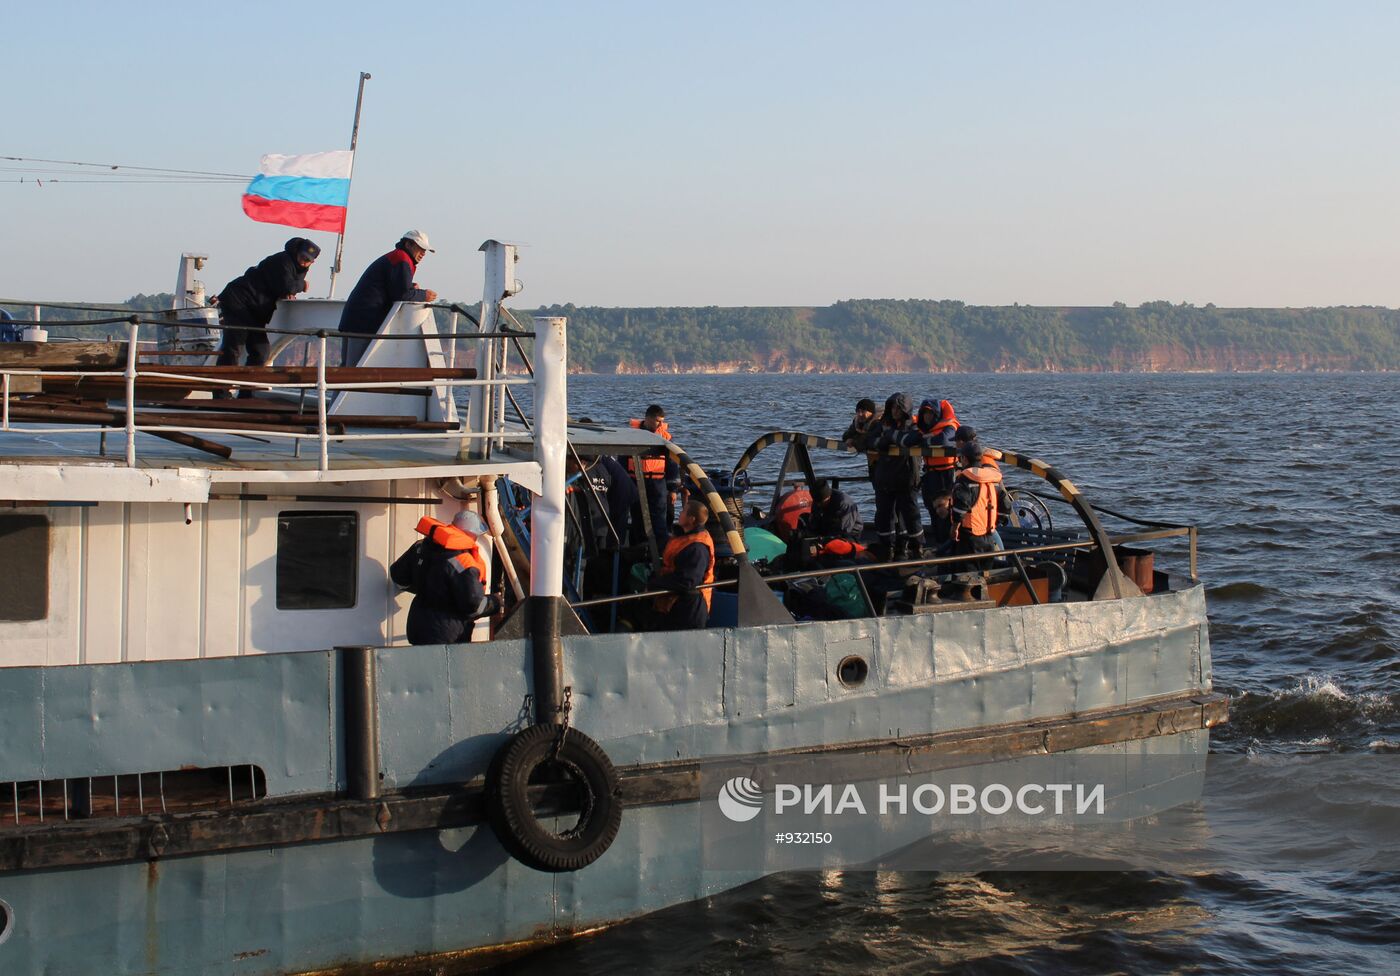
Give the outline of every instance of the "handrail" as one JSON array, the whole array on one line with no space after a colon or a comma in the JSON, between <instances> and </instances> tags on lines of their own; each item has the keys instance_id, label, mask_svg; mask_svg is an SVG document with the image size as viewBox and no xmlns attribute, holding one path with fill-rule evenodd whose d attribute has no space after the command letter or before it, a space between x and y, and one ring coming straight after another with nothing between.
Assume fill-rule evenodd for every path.
<instances>
[{"instance_id":1,"label":"handrail","mask_svg":"<svg viewBox=\"0 0 1400 976\"><path fill-rule=\"evenodd\" d=\"M531 381L525 378L469 379L443 379L332 383L327 381L328 330L252 329L248 331L303 335L316 339L319 349L314 381L268 382L207 375L195 376L157 365L154 369L140 367L141 325L153 320L134 314L115 320L127 323L126 358L124 369L45 369L0 367L0 430L13 433L55 435L104 433L120 424L126 434L125 463L129 468L137 465L136 433L148 433L194 447L188 437L179 441L179 435L237 435L254 431L233 426L211 427L199 425L198 418L191 425L138 423L136 381L143 378L191 381L223 389L281 390L315 390L317 420L313 431L255 429L257 436L265 441L281 437L297 442L315 437L319 443L319 471L330 471L330 443L361 440L395 440L428 439L451 441L499 436L499 431L472 433L460 425L453 429L428 432L395 430L379 433L333 433L330 427L339 426L328 410L331 392L354 390L430 390L460 387L525 385ZM75 405L75 412L100 413L99 417L72 416L72 423L56 422L16 426L11 423L12 377L36 377L55 379L97 379L109 382L120 378L124 385L121 409ZM523 334L515 331L502 333L462 333L477 338L518 338ZM173 412L200 406L200 400L171 405ZM378 338L423 340L423 335L385 335ZM83 425L82 420L99 419L99 426ZM114 423L102 423L100 415L110 415ZM49 323L45 325L82 325L91 323ZM171 323L158 320L154 323L163 326Z\"/></svg>"},{"instance_id":2,"label":"handrail","mask_svg":"<svg viewBox=\"0 0 1400 976\"><path fill-rule=\"evenodd\" d=\"M957 450L944 447L891 445L882 449L859 451L847 447L843 441L794 431L772 431L756 439L746 450L733 470L730 480L746 468L760 452L776 443L799 443L809 448L814 447L834 450L849 454L863 454L872 459L883 457L956 458ZM1036 475L1054 486L1063 498L1073 506L1102 551L1108 552L1111 548L1108 535L1090 503L1082 495L1077 487L1057 468L1042 460L1003 449L993 455L1002 462ZM1114 598L1132 595L1136 587L1123 574L1114 559L1106 557L1105 577Z\"/></svg>"},{"instance_id":3,"label":"handrail","mask_svg":"<svg viewBox=\"0 0 1400 976\"><path fill-rule=\"evenodd\" d=\"M59 329L123 323L152 325L162 327L184 326L219 331L233 330L278 335L304 336L313 338L333 332L340 336L339 330L281 328L246 326L226 326L222 322L190 321L182 322L172 318L161 318L149 313L136 313L125 315L83 320L30 320L14 319L10 324L18 326L37 325L51 331ZM433 333L437 338L508 339L534 338L536 333L511 330L488 332ZM374 334L375 340L421 340L423 336L414 334ZM441 308L451 310L452 306L439 303L407 303L429 309ZM179 313L207 310L217 310L217 306L202 306L178 310ZM24 304L18 302L0 301L0 305L7 304Z\"/></svg>"},{"instance_id":4,"label":"handrail","mask_svg":"<svg viewBox=\"0 0 1400 976\"><path fill-rule=\"evenodd\" d=\"M843 566L823 569L806 570L761 577L765 583L784 582L796 579L828 577L850 573L860 574L869 571L951 564L1037 554L1097 548L1098 542L1092 539L1014 548L982 553L975 553ZM653 590L640 593L597 598L570 603L571 608L584 608L672 594L673 590ZM1187 527L1111 537L1112 546L1183 534ZM698 585L695 590L726 588L737 584L738 579L726 579Z\"/></svg>"}]
</instances>

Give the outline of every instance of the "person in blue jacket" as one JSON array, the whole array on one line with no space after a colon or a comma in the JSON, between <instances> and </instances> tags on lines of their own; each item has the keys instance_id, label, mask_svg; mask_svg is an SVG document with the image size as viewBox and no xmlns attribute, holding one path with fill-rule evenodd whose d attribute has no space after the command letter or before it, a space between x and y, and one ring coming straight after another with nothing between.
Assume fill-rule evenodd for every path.
<instances>
[{"instance_id":1,"label":"person in blue jacket","mask_svg":"<svg viewBox=\"0 0 1400 976\"><path fill-rule=\"evenodd\" d=\"M22 331L19 327L12 324L14 320L12 315L8 311L0 310L0 342L18 342L22 340Z\"/></svg>"},{"instance_id":2,"label":"person in blue jacket","mask_svg":"<svg viewBox=\"0 0 1400 976\"><path fill-rule=\"evenodd\" d=\"M392 306L401 301L436 301L436 291L418 288L414 280L418 266L427 253L435 253L426 234L417 230L406 231L391 251L373 261L363 273L348 297L339 324L339 330L346 335L343 351L343 365L356 365L371 342L368 337L378 333Z\"/></svg>"}]
</instances>

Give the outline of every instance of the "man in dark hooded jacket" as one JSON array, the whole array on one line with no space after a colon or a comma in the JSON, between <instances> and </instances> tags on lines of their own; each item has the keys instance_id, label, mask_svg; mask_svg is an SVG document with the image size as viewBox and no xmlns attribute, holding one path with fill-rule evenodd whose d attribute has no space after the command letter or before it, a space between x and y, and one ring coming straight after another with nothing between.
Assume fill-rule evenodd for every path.
<instances>
[{"instance_id":1,"label":"man in dark hooded jacket","mask_svg":"<svg viewBox=\"0 0 1400 976\"><path fill-rule=\"evenodd\" d=\"M876 501L875 526L877 537L876 557L880 559L921 555L923 543L923 526L916 499L919 477L915 458L884 453L892 446L910 446L919 442L920 436L911 416L912 400L907 394L899 393L888 397L880 422L867 436L866 449L879 452L874 461L872 480Z\"/></svg>"},{"instance_id":2,"label":"man in dark hooded jacket","mask_svg":"<svg viewBox=\"0 0 1400 976\"><path fill-rule=\"evenodd\" d=\"M391 251L372 262L361 276L348 297L339 324L339 331L348 335L344 342L343 363L349 366L356 365L371 341L368 337L378 333L393 304L403 301L436 301L437 292L418 288L414 281L417 268L427 253L435 253L426 234L417 230L406 231Z\"/></svg>"},{"instance_id":3,"label":"man in dark hooded jacket","mask_svg":"<svg viewBox=\"0 0 1400 976\"><path fill-rule=\"evenodd\" d=\"M449 525L429 516L420 520L416 530L424 536L393 563L389 570L392 581L414 594L407 623L407 637L413 645L469 642L474 619L495 613L499 607L498 599L485 593L485 564L479 553L477 539L487 528L475 512L463 511Z\"/></svg>"},{"instance_id":4,"label":"man in dark hooded jacket","mask_svg":"<svg viewBox=\"0 0 1400 976\"><path fill-rule=\"evenodd\" d=\"M217 363L221 365L240 365L246 349L246 365L258 366L266 364L270 344L267 333L247 330L265 329L273 316L279 299L292 298L307 290L306 275L320 252L320 247L309 239L294 237L287 241L282 251L266 258L224 287L218 298L220 321L225 328Z\"/></svg>"}]
</instances>

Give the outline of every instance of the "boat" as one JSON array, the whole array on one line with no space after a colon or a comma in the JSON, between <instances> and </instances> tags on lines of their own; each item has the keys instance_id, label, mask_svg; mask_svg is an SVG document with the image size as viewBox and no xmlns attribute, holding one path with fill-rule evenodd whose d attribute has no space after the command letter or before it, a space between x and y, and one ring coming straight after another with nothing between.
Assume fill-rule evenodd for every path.
<instances>
[{"instance_id":1,"label":"boat","mask_svg":"<svg viewBox=\"0 0 1400 976\"><path fill-rule=\"evenodd\" d=\"M0 364L0 557L10 579L0 603L0 961L4 973L201 974L357 973L479 965L746 884L774 868L763 860L715 869L702 840L732 771L815 758L858 765L893 755L927 769L979 766L1035 755L1204 755L1226 703L1212 690L1208 625L1192 527L1141 522L1120 535L1058 468L1003 447L1001 464L1049 487L1021 495L1022 536L1008 535L1008 565L964 575L966 598L938 594L928 580L949 579L939 558L780 571L749 555L745 531L770 518L797 482L814 483L812 452L846 448L808 432L775 432L760 439L733 470L714 480L678 445L639 428L569 420L566 319L544 315L525 328L504 305L517 291L514 245L486 241L484 297L478 307L398 303L358 363L335 366L339 301L284 300L270 327L286 340L280 361L265 367L208 367L166 317L128 316L116 361ZM669 457L712 509L718 561L711 626L681 633L622 629L606 610L650 593L580 594L565 572L570 513L569 462L601 456ZM478 619L468 644L407 645L408 600L387 574L426 518L447 522L466 509L484 519L481 553L509 608L503 617ZM866 608L842 619L794 619L788 593L798 580L855 576ZM755 506L748 462L777 444L786 450L772 504ZM1166 573L1137 545L1180 536L1190 543L1189 572ZM1053 528L1045 502L1059 497L1083 526ZM212 400L230 389L258 391L255 398ZM218 329L197 315L178 328ZM528 415L513 393L531 387Z\"/></svg>"}]
</instances>

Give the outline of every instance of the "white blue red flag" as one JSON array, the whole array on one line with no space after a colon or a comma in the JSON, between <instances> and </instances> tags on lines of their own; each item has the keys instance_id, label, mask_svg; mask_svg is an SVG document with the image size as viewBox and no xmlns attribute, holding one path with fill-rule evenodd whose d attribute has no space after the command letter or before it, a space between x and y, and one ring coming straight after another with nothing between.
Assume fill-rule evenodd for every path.
<instances>
[{"instance_id":1,"label":"white blue red flag","mask_svg":"<svg viewBox=\"0 0 1400 976\"><path fill-rule=\"evenodd\" d=\"M242 199L243 211L254 220L306 229L343 233L346 220L353 155L348 149L301 155L268 154L262 157L258 175L249 184Z\"/></svg>"}]
</instances>

